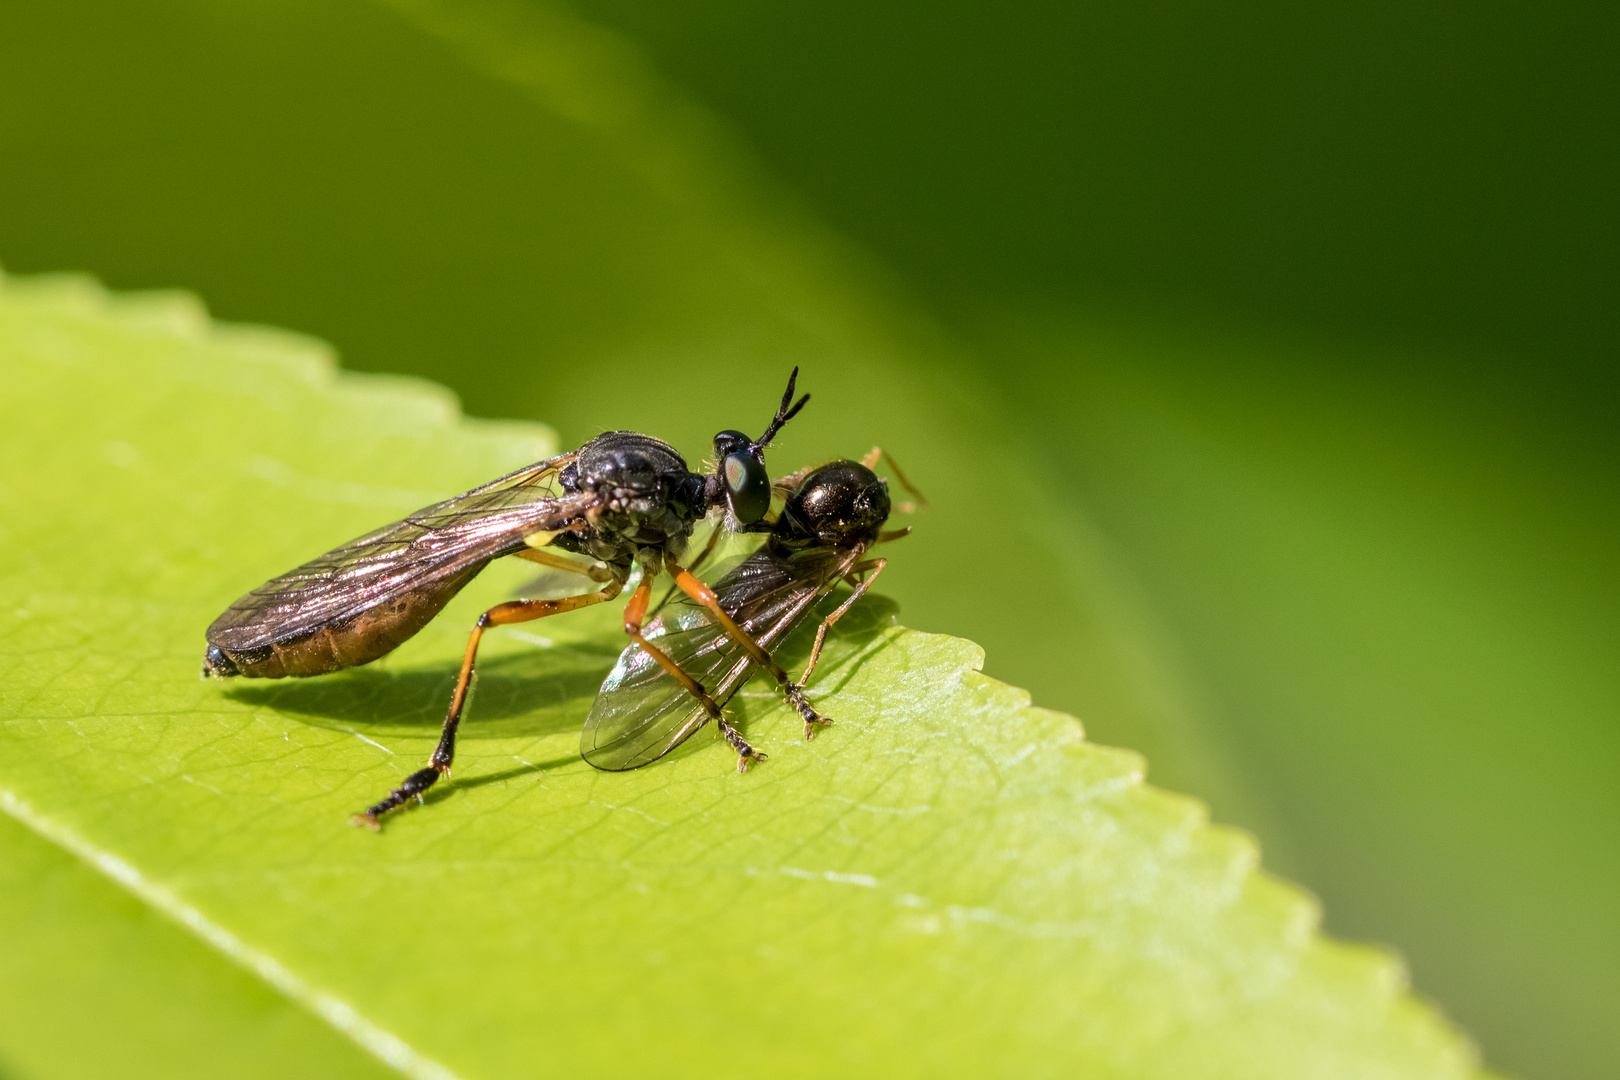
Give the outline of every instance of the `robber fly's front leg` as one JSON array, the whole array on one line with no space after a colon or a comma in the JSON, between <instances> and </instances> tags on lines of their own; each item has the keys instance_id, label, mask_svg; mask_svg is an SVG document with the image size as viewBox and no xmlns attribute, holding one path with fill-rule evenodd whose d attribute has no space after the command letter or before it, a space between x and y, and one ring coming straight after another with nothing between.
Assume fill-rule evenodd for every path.
<instances>
[{"instance_id":1,"label":"robber fly's front leg","mask_svg":"<svg viewBox=\"0 0 1620 1080\"><path fill-rule=\"evenodd\" d=\"M831 719L822 716L810 705L803 692L802 684L795 684L787 673L762 646L727 613L720 607L715 593L688 571L669 561L667 567L679 588L711 614L731 638L745 650L753 661L768 671L775 679L786 700L799 714L804 723L806 739L812 738L817 725L831 724ZM847 608L847 603L833 618Z\"/></svg>"},{"instance_id":2,"label":"robber fly's front leg","mask_svg":"<svg viewBox=\"0 0 1620 1080\"><path fill-rule=\"evenodd\" d=\"M692 562L688 569L695 570L700 566L712 555L725 531L723 527L716 526L711 532L708 540L704 548ZM677 590L677 586L672 584L655 607L651 608L651 614L655 615L664 608Z\"/></svg>"},{"instance_id":3,"label":"robber fly's front leg","mask_svg":"<svg viewBox=\"0 0 1620 1080\"><path fill-rule=\"evenodd\" d=\"M645 575L626 608L624 626L626 632L637 645L649 654L664 671L674 677L703 708L739 756L738 771L745 771L752 761L762 761L768 756L754 749L726 719L719 706L697 680L683 669L661 649L643 636L642 626L651 592L651 575ZM686 570L680 570L681 575L691 576ZM675 567L671 560L667 565Z\"/></svg>"}]
</instances>

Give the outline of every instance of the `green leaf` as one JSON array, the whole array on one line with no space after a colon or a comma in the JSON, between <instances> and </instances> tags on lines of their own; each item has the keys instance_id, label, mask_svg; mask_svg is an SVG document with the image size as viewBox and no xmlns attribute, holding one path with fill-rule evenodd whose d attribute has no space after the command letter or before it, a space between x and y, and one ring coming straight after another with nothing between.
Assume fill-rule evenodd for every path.
<instances>
[{"instance_id":1,"label":"green leaf","mask_svg":"<svg viewBox=\"0 0 1620 1080\"><path fill-rule=\"evenodd\" d=\"M224 962L208 945L77 858L6 817L0 816L0 919L5 947L0 953L0 1014L5 1017L5 1045L0 1050L0 1077L137 1076L278 1079L302 1076L387 1077L393 1073L249 971Z\"/></svg>"},{"instance_id":2,"label":"green leaf","mask_svg":"<svg viewBox=\"0 0 1620 1080\"><path fill-rule=\"evenodd\" d=\"M426 759L469 618L529 577L521 566L492 568L433 625L379 665L323 679L282 683L205 684L197 679L203 627L236 594L337 541L550 449L545 430L461 419L445 393L415 380L335 375L321 345L283 332L213 326L186 296L108 297L82 278L6 283L0 294L0 351L5 370L0 591L0 806L410 1076L494 1076L533 1072L764 1074L884 1073L1209 1077L1438 1077L1474 1075L1469 1045L1404 989L1400 965L1384 953L1320 940L1311 899L1261 873L1247 836L1210 825L1200 804L1144 786L1138 757L1085 742L1077 722L982 674L976 645L890 625L880 602L835 641L817 691L839 724L812 745L763 689L740 699L741 722L772 760L745 776L714 742L633 774L597 774L577 758L578 723L623 641L608 611L558 619L494 637L452 784L377 836L347 826L346 817Z\"/></svg>"}]
</instances>

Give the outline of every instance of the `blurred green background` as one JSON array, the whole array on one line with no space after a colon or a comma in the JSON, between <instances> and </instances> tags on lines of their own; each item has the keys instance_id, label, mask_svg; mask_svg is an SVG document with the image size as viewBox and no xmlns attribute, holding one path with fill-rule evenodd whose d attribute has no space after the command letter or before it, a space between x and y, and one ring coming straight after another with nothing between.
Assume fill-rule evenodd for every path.
<instances>
[{"instance_id":1,"label":"blurred green background","mask_svg":"<svg viewBox=\"0 0 1620 1080\"><path fill-rule=\"evenodd\" d=\"M1475 1034L1494 1068L1528 1077L1611 1077L1620 1057L1620 428L1617 405L1617 12L1612 6L948 3L749 5L711 0L540 2L65 0L0 7L0 261L9 271L88 270L116 288L191 288L221 317L289 326L333 341L353 369L416 373L451 385L474 414L545 419L571 444L611 425L657 432L698 457L718 427L759 428L794 362L815 400L778 442L775 465L887 445L934 501L884 579L909 625L969 635L987 648L987 670L1082 718L1093 738L1146 751L1157 782L1209 798L1215 816L1259 833L1270 866L1321 894L1329 931L1400 948L1419 988Z\"/></svg>"}]
</instances>

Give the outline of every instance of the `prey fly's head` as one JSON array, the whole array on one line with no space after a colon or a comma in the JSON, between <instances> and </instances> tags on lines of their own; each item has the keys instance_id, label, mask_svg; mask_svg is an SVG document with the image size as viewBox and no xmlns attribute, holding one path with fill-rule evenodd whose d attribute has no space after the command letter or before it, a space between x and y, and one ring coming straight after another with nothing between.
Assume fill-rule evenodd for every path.
<instances>
[{"instance_id":1,"label":"prey fly's head","mask_svg":"<svg viewBox=\"0 0 1620 1080\"><path fill-rule=\"evenodd\" d=\"M773 533L778 540L789 545L812 543L840 548L874 540L891 512L891 503L886 482L859 462L840 460L811 471L791 492Z\"/></svg>"},{"instance_id":2,"label":"prey fly's head","mask_svg":"<svg viewBox=\"0 0 1620 1080\"><path fill-rule=\"evenodd\" d=\"M714 480L723 495L731 518L743 528L756 525L764 519L769 510L771 498L771 482L764 463L763 452L783 426L796 415L808 400L808 393L794 402L793 397L798 371L796 366L790 376L785 393L773 419L759 439L751 439L742 432L730 429L719 432L714 439L714 451L718 464Z\"/></svg>"}]
</instances>

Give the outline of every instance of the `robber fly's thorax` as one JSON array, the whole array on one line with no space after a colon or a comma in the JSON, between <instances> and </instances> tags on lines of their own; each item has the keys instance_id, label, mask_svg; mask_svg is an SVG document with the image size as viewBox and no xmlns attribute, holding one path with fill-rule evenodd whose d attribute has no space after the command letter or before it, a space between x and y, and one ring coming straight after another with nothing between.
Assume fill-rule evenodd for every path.
<instances>
[{"instance_id":1,"label":"robber fly's thorax","mask_svg":"<svg viewBox=\"0 0 1620 1080\"><path fill-rule=\"evenodd\" d=\"M691 475L684 458L668 444L643 434L615 430L596 437L581 448L576 459L558 478L564 489L595 494L598 500L589 513L589 539L573 547L610 563L623 560L624 553L690 535L694 521L705 512L703 478Z\"/></svg>"},{"instance_id":2,"label":"robber fly's thorax","mask_svg":"<svg viewBox=\"0 0 1620 1080\"><path fill-rule=\"evenodd\" d=\"M562 478L565 485L571 481L577 490L607 491L614 490L630 494L653 495L663 491L669 479L686 477L689 473L686 461L675 449L662 441L643 434L627 431L610 431L594 438L581 447L575 461Z\"/></svg>"}]
</instances>

